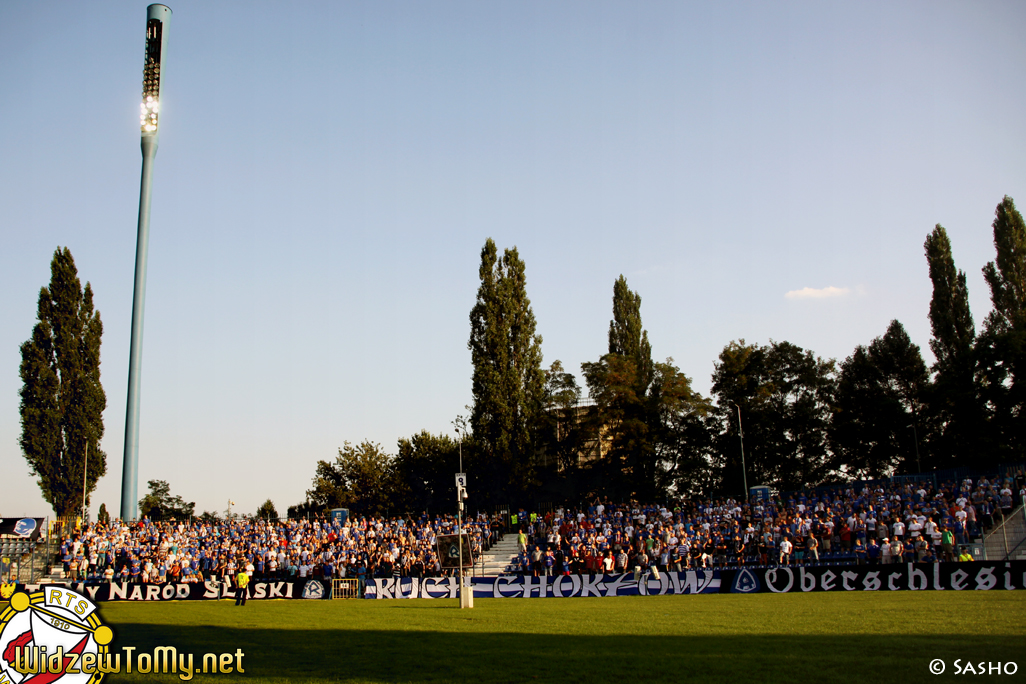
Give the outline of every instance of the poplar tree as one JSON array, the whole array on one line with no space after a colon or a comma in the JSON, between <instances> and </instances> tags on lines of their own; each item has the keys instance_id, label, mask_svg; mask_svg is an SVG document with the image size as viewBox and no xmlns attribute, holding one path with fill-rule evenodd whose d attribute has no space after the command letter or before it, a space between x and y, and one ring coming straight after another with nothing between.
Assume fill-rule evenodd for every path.
<instances>
[{"instance_id":1,"label":"poplar tree","mask_svg":"<svg viewBox=\"0 0 1026 684\"><path fill-rule=\"evenodd\" d=\"M936 358L936 371L941 372L956 372L969 362L975 338L975 329L969 305L965 272L956 269L948 236L944 228L938 223L934 230L927 238L924 244L933 290L929 313L933 337L930 344Z\"/></svg>"},{"instance_id":2,"label":"poplar tree","mask_svg":"<svg viewBox=\"0 0 1026 684\"><path fill-rule=\"evenodd\" d=\"M99 312L94 310L92 289L88 282L82 289L72 255L67 248L57 248L52 259L50 284L40 290L37 313L38 321L29 340L22 344L20 372L22 381L20 411L22 430L20 445L32 474L36 476L44 498L60 517L74 515L82 506L83 478L86 474L86 496L106 471L106 454L98 447L104 431L102 414L107 402L100 380L100 351L102 325ZM83 473L88 453L88 470Z\"/></svg>"},{"instance_id":3,"label":"poplar tree","mask_svg":"<svg viewBox=\"0 0 1026 684\"><path fill-rule=\"evenodd\" d=\"M1011 197L1005 196L996 209L992 229L997 261L987 264L982 271L990 289L993 309L985 322L978 348L980 384L998 436L998 460L1007 461L1021 460L1026 454L1026 383L1022 380L1026 372L1026 226Z\"/></svg>"},{"instance_id":4,"label":"poplar tree","mask_svg":"<svg viewBox=\"0 0 1026 684\"><path fill-rule=\"evenodd\" d=\"M983 416L974 379L975 363L974 355L975 329L970 310L965 272L956 269L948 236L944 228L938 223L924 243L933 290L929 313L933 337L929 343L936 359L933 369L936 375L930 402L931 412L939 422L940 438L932 452L939 459L936 466L947 467L981 456L981 450L985 450Z\"/></svg>"},{"instance_id":5,"label":"poplar tree","mask_svg":"<svg viewBox=\"0 0 1026 684\"><path fill-rule=\"evenodd\" d=\"M663 363L653 363L647 332L643 329L640 310L641 296L630 290L624 277L620 275L613 287L613 317L609 326L608 352L597 361L582 363L582 372L598 408L591 417L591 433L601 436L608 450L591 468L596 492L618 500L654 501L664 494L671 483L678 486L697 469L694 460L695 422L709 410L705 400L691 390L690 380L668 359Z\"/></svg>"},{"instance_id":6,"label":"poplar tree","mask_svg":"<svg viewBox=\"0 0 1026 684\"><path fill-rule=\"evenodd\" d=\"M533 463L539 419L543 409L545 378L542 368L541 336L536 334L536 322L526 290L526 268L515 247L506 249L500 258L494 241L489 238L481 250L480 281L476 302L470 313L471 333L467 344L472 356L473 372L472 382L473 402L470 420L478 459L482 498L493 503L516 503L533 479Z\"/></svg>"},{"instance_id":7,"label":"poplar tree","mask_svg":"<svg viewBox=\"0 0 1026 684\"><path fill-rule=\"evenodd\" d=\"M620 355L634 364L638 391L644 393L652 380L653 368L651 349L646 330L643 330L640 310L641 296L629 289L625 277L621 274L614 284L613 303L613 318L610 322L609 334L608 353Z\"/></svg>"},{"instance_id":8,"label":"poplar tree","mask_svg":"<svg viewBox=\"0 0 1026 684\"><path fill-rule=\"evenodd\" d=\"M995 219L992 225L997 262L989 262L983 269L984 276L990 288L994 310L987 323L988 327L1003 330L1026 330L1026 224L1011 198L1006 195L995 211Z\"/></svg>"}]
</instances>

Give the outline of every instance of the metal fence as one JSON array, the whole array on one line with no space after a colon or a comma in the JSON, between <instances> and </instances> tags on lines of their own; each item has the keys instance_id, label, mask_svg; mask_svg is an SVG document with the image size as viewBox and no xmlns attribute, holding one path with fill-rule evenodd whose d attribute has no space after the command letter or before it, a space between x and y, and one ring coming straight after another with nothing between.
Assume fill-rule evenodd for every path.
<instances>
[{"instance_id":1,"label":"metal fence","mask_svg":"<svg viewBox=\"0 0 1026 684\"><path fill-rule=\"evenodd\" d=\"M331 599L350 599L363 598L360 591L359 584L359 580L355 579L332 579L332 590Z\"/></svg>"}]
</instances>

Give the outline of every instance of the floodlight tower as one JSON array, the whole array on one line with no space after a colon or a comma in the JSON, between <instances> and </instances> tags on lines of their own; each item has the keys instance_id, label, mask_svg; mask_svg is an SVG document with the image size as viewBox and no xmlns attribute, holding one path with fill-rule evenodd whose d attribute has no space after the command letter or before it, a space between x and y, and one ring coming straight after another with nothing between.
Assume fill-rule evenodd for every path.
<instances>
[{"instance_id":1,"label":"floodlight tower","mask_svg":"<svg viewBox=\"0 0 1026 684\"><path fill-rule=\"evenodd\" d=\"M142 167L136 254L126 417L121 504L120 513L123 520L135 520L138 516L138 460L139 390L141 378L141 362L151 190L153 165L158 145L162 77L165 65L169 22L172 12L166 5L152 4L147 7L146 39L140 124L141 130Z\"/></svg>"}]
</instances>

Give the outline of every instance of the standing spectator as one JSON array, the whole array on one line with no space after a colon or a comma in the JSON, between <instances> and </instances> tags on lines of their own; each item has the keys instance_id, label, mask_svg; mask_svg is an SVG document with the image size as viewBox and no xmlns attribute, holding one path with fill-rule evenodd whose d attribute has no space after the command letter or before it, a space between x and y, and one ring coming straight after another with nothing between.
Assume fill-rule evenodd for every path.
<instances>
[{"instance_id":1,"label":"standing spectator","mask_svg":"<svg viewBox=\"0 0 1026 684\"><path fill-rule=\"evenodd\" d=\"M858 565L864 565L866 562L867 554L867 550L861 538L856 538L853 551Z\"/></svg>"},{"instance_id":2,"label":"standing spectator","mask_svg":"<svg viewBox=\"0 0 1026 684\"><path fill-rule=\"evenodd\" d=\"M815 535L810 532L807 542L807 547L809 556L812 561L817 564L819 563L819 543Z\"/></svg>"},{"instance_id":3,"label":"standing spectator","mask_svg":"<svg viewBox=\"0 0 1026 684\"><path fill-rule=\"evenodd\" d=\"M250 579L250 575L243 569L238 574L236 578L236 606L245 606L247 595L247 589Z\"/></svg>"},{"instance_id":4,"label":"standing spectator","mask_svg":"<svg viewBox=\"0 0 1026 684\"><path fill-rule=\"evenodd\" d=\"M866 549L866 554L867 562L871 565L875 565L879 563L881 550L875 538L870 538L869 543Z\"/></svg>"},{"instance_id":5,"label":"standing spectator","mask_svg":"<svg viewBox=\"0 0 1026 684\"><path fill-rule=\"evenodd\" d=\"M954 554L954 533L946 527L941 527L941 546L943 559L947 561L952 561L955 559Z\"/></svg>"},{"instance_id":6,"label":"standing spectator","mask_svg":"<svg viewBox=\"0 0 1026 684\"><path fill-rule=\"evenodd\" d=\"M891 563L901 563L904 551L904 546L902 542L899 538L895 537L895 539L891 541Z\"/></svg>"},{"instance_id":7,"label":"standing spectator","mask_svg":"<svg viewBox=\"0 0 1026 684\"><path fill-rule=\"evenodd\" d=\"M780 541L779 564L784 565L790 565L790 557L793 547L791 542L786 536Z\"/></svg>"}]
</instances>

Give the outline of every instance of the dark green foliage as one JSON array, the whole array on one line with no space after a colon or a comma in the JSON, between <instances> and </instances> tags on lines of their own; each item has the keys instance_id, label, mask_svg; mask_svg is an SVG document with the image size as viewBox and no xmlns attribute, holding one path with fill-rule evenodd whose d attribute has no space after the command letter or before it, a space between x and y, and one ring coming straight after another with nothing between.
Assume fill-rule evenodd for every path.
<instances>
[{"instance_id":1,"label":"dark green foliage","mask_svg":"<svg viewBox=\"0 0 1026 684\"><path fill-rule=\"evenodd\" d=\"M287 512L287 518L293 520L305 518L318 515L324 510L312 502L306 501L301 503L288 507Z\"/></svg>"},{"instance_id":2,"label":"dark green foliage","mask_svg":"<svg viewBox=\"0 0 1026 684\"><path fill-rule=\"evenodd\" d=\"M610 322L608 349L608 354L616 354L629 360L634 364L639 392L643 393L652 379L653 367L650 344L648 340L647 331L643 330L640 310L641 300L640 295L630 290L622 273L614 284L613 305L613 318Z\"/></svg>"},{"instance_id":3,"label":"dark green foliage","mask_svg":"<svg viewBox=\"0 0 1026 684\"><path fill-rule=\"evenodd\" d=\"M277 511L273 503L269 498L256 510L256 517L260 519L277 520L279 516Z\"/></svg>"},{"instance_id":4,"label":"dark green foliage","mask_svg":"<svg viewBox=\"0 0 1026 684\"><path fill-rule=\"evenodd\" d=\"M974 355L975 329L969 306L965 272L956 270L949 239L943 227L938 224L924 243L933 290L929 313L933 337L930 344L936 359L934 366L935 382L930 400L931 419L936 421L939 431L931 446L935 466L941 468L954 466L990 452L983 408L975 381L975 359Z\"/></svg>"},{"instance_id":5,"label":"dark green foliage","mask_svg":"<svg viewBox=\"0 0 1026 684\"><path fill-rule=\"evenodd\" d=\"M1022 461L1026 456L1026 340L1026 226L1012 199L1006 196L997 207L992 225L997 258L982 270L989 286L994 309L986 320L983 333L977 343L978 379L994 431L997 435L995 460L1006 462Z\"/></svg>"},{"instance_id":6,"label":"dark green foliage","mask_svg":"<svg viewBox=\"0 0 1026 684\"><path fill-rule=\"evenodd\" d=\"M453 511L456 503L454 475L459 469L459 444L446 435L435 436L423 430L410 438L401 438L398 442L398 452L394 462L394 485L392 496L395 503L394 508L409 513L417 513L425 511ZM463 448L463 466L471 480L469 490L475 498L480 497L480 490L474 487L473 446L465 441Z\"/></svg>"},{"instance_id":7,"label":"dark green foliage","mask_svg":"<svg viewBox=\"0 0 1026 684\"><path fill-rule=\"evenodd\" d=\"M100 523L108 524L110 520L110 516L106 508L105 503L101 503L98 513L97 518Z\"/></svg>"},{"instance_id":8,"label":"dark green foliage","mask_svg":"<svg viewBox=\"0 0 1026 684\"><path fill-rule=\"evenodd\" d=\"M944 228L939 223L927 238L924 244L933 290L929 314L933 336L930 345L937 360L937 371L953 370L964 365L970 356L975 337L975 329L969 306L965 273L956 269L952 254L950 242Z\"/></svg>"},{"instance_id":9,"label":"dark green foliage","mask_svg":"<svg viewBox=\"0 0 1026 684\"><path fill-rule=\"evenodd\" d=\"M165 481L159 480L148 480L149 493L138 502L141 516L152 520L189 519L194 515L195 502L185 502L180 495L171 496L169 484Z\"/></svg>"},{"instance_id":10,"label":"dark green foliage","mask_svg":"<svg viewBox=\"0 0 1026 684\"><path fill-rule=\"evenodd\" d=\"M336 507L348 508L355 514L370 516L397 510L392 498L393 467L392 458L382 450L380 445L366 440L357 446L345 442L334 462L318 461L312 489L306 493L312 510L319 512Z\"/></svg>"},{"instance_id":11,"label":"dark green foliage","mask_svg":"<svg viewBox=\"0 0 1026 684\"><path fill-rule=\"evenodd\" d=\"M541 448L537 468L538 479L542 482L536 496L539 501L578 501L586 489L583 485L580 462L586 448L584 424L586 420L588 407L580 405L581 391L573 374L565 372L561 362L556 359L545 373L545 387L544 410L540 418L539 435Z\"/></svg>"},{"instance_id":12,"label":"dark green foliage","mask_svg":"<svg viewBox=\"0 0 1026 684\"><path fill-rule=\"evenodd\" d=\"M831 436L836 466L855 476L875 478L889 476L894 468L904 472L918 472L920 462L929 463L926 453L917 457L916 438L927 437L929 425L923 418L923 406L929 387L929 375L918 346L913 344L900 322L894 319L883 337L876 338L868 348L860 346L841 364Z\"/></svg>"},{"instance_id":13,"label":"dark green foliage","mask_svg":"<svg viewBox=\"0 0 1026 684\"><path fill-rule=\"evenodd\" d=\"M472 355L473 373L472 381L473 403L470 421L478 457L477 473L485 502L508 503L519 501L528 487L535 481L533 470L539 418L543 408L545 378L542 369L541 337L536 334L536 323L526 291L525 266L514 246L498 258L495 243L489 238L481 251L480 284L475 305L470 313L471 333L468 345Z\"/></svg>"},{"instance_id":14,"label":"dark green foliage","mask_svg":"<svg viewBox=\"0 0 1026 684\"><path fill-rule=\"evenodd\" d=\"M580 414L579 407L581 391L573 374L565 372L560 361L556 360L545 373L545 410L541 418L541 440L544 447L544 464L550 471L559 472L569 471L577 466L582 443L583 434L580 425Z\"/></svg>"},{"instance_id":15,"label":"dark green foliage","mask_svg":"<svg viewBox=\"0 0 1026 684\"><path fill-rule=\"evenodd\" d=\"M1026 330L1026 224L1014 204L1012 198L1005 196L1002 202L997 206L992 226L997 257L996 262L989 262L982 271L991 291L991 297L994 308L993 320L988 326L1000 330Z\"/></svg>"},{"instance_id":16,"label":"dark green foliage","mask_svg":"<svg viewBox=\"0 0 1026 684\"><path fill-rule=\"evenodd\" d=\"M41 288L38 305L38 321L29 340L22 345L20 373L22 381L20 411L22 427L20 445L32 473L37 476L44 497L58 516L70 516L82 507L83 471L88 453L87 491L92 493L98 479L106 473L106 454L98 447L104 431L102 414L107 402L100 380L100 350L102 327L99 312L94 310L92 289L88 282L82 290L72 255L67 248L57 248L51 263L50 286Z\"/></svg>"},{"instance_id":17,"label":"dark green foliage","mask_svg":"<svg viewBox=\"0 0 1026 684\"><path fill-rule=\"evenodd\" d=\"M723 430L718 438L724 489L732 493L742 493L741 455L737 429L737 405L741 412L744 430L745 458L749 486L766 484L787 490L818 484L831 474L827 435L835 388L833 360L821 360L812 353L788 342L771 342L769 346L748 345L741 340L727 345L721 353L713 374L713 392L717 398L717 410Z\"/></svg>"},{"instance_id":18,"label":"dark green foliage","mask_svg":"<svg viewBox=\"0 0 1026 684\"><path fill-rule=\"evenodd\" d=\"M613 311L609 334L609 351L598 362L582 364L582 371L597 407L590 415L589 433L602 435L603 443L608 445L601 458L590 465L590 480L597 493L619 500L655 501L664 496L669 488L690 481L702 460L691 443L696 435L696 421L708 410L705 400L691 390L690 381L668 358L665 363L653 364L647 332L642 329L639 295L631 291L622 274L614 284Z\"/></svg>"}]
</instances>

